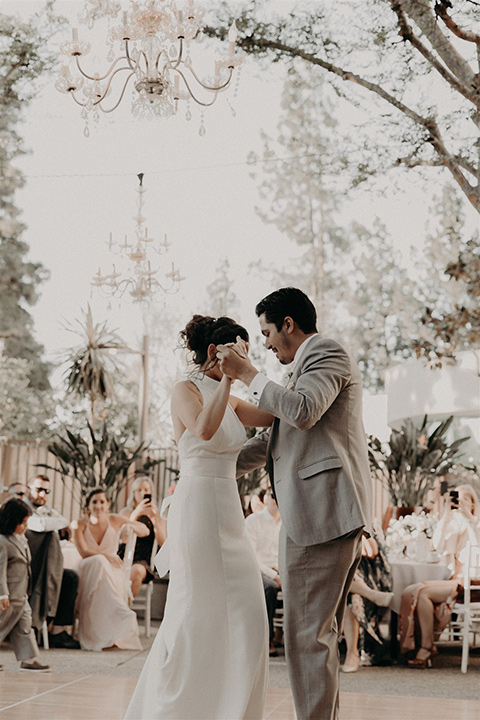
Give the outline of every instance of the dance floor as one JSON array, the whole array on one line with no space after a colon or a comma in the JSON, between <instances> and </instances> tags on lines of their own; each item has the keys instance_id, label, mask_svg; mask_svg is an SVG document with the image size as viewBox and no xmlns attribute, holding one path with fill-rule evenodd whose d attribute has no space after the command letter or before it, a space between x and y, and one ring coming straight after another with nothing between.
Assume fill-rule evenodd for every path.
<instances>
[{"instance_id":1,"label":"dance floor","mask_svg":"<svg viewBox=\"0 0 480 720\"><path fill-rule=\"evenodd\" d=\"M35 676L14 672L2 672L0 676L0 718L7 720L121 720L136 682L135 678L54 673ZM343 692L341 696L341 720L430 720L479 720L478 703L473 700L455 700L366 694ZM265 720L295 720L292 698L289 688L268 688Z\"/></svg>"}]
</instances>

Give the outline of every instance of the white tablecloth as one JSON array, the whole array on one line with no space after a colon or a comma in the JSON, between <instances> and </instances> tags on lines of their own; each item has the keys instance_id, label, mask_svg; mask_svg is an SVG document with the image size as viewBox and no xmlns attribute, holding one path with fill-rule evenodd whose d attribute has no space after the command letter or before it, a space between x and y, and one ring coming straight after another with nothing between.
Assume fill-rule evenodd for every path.
<instances>
[{"instance_id":1,"label":"white tablecloth","mask_svg":"<svg viewBox=\"0 0 480 720\"><path fill-rule=\"evenodd\" d=\"M390 565L392 574L394 598L390 606L393 611L399 614L400 610L401 598L402 593L405 588L412 584L430 580L447 580L452 575L449 569L443 562L429 563L424 563L407 560L405 561L390 561Z\"/></svg>"}]
</instances>

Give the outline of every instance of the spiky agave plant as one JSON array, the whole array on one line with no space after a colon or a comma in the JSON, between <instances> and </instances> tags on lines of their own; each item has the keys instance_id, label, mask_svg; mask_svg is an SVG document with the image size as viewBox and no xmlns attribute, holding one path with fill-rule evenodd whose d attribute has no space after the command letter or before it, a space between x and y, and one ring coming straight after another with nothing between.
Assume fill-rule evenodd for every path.
<instances>
[{"instance_id":1,"label":"spiky agave plant","mask_svg":"<svg viewBox=\"0 0 480 720\"><path fill-rule=\"evenodd\" d=\"M84 314L84 321L76 320L74 325L67 326L68 330L75 333L82 338L82 345L71 352L68 356L69 367L66 372L67 392L89 400L90 408L90 424L94 431L96 422L95 409L95 404L98 399L105 400L112 397L114 393L114 387L110 367L115 367L115 361L109 351L122 349L126 346L116 332L108 329L106 322L100 323L94 323L90 305Z\"/></svg>"}]
</instances>

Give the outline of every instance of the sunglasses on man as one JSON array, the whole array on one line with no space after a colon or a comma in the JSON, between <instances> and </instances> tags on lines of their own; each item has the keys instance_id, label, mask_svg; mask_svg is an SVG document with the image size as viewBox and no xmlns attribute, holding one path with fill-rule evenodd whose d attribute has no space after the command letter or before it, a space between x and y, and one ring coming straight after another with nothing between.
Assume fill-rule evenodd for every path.
<instances>
[{"instance_id":1,"label":"sunglasses on man","mask_svg":"<svg viewBox=\"0 0 480 720\"><path fill-rule=\"evenodd\" d=\"M47 495L52 491L50 489L36 486L31 486L31 489L37 491L37 493L43 493Z\"/></svg>"}]
</instances>

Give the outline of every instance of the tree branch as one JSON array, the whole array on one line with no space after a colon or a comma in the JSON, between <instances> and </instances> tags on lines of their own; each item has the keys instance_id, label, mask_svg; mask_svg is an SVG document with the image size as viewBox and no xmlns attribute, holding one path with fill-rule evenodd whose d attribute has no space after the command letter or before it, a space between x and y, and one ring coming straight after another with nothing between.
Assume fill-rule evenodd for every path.
<instances>
[{"instance_id":1,"label":"tree branch","mask_svg":"<svg viewBox=\"0 0 480 720\"><path fill-rule=\"evenodd\" d=\"M480 35L463 29L450 17L445 6L441 3L437 2L434 8L435 12L442 20L451 32L461 39L468 42L472 42L480 46Z\"/></svg>"},{"instance_id":2,"label":"tree branch","mask_svg":"<svg viewBox=\"0 0 480 720\"><path fill-rule=\"evenodd\" d=\"M411 43L429 63L449 84L452 88L474 104L480 110L480 87L478 83L473 82L467 86L458 80L456 76L449 71L420 40L415 34L408 22L400 2L392 1L392 9L398 17L399 33L403 40Z\"/></svg>"},{"instance_id":3,"label":"tree branch","mask_svg":"<svg viewBox=\"0 0 480 720\"><path fill-rule=\"evenodd\" d=\"M467 87L474 86L476 77L474 72L468 63L448 40L440 29L436 17L428 4L417 0L390 0L392 7L396 13L394 6L399 5L409 18L414 21L419 28L442 59L445 64L455 76L461 80Z\"/></svg>"}]
</instances>

